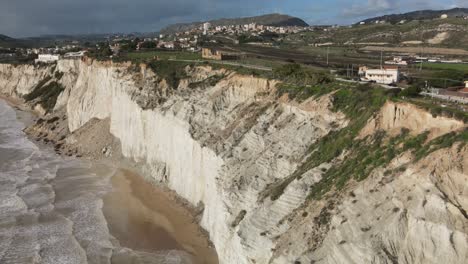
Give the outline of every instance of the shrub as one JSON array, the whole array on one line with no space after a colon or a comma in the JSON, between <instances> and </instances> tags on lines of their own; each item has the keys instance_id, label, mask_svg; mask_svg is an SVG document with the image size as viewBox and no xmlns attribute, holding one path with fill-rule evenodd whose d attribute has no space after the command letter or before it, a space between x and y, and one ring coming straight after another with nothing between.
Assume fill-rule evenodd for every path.
<instances>
[{"instance_id":1,"label":"shrub","mask_svg":"<svg viewBox=\"0 0 468 264\"><path fill-rule=\"evenodd\" d=\"M178 88L180 80L187 77L185 70L185 66L192 65L189 63L172 61L164 60L154 61L150 62L148 66L159 76L164 79L165 79L169 86L174 89Z\"/></svg>"},{"instance_id":2,"label":"shrub","mask_svg":"<svg viewBox=\"0 0 468 264\"><path fill-rule=\"evenodd\" d=\"M401 96L408 97L418 97L422 91L422 89L418 86L411 86L405 89L406 90L401 91L399 95Z\"/></svg>"},{"instance_id":3,"label":"shrub","mask_svg":"<svg viewBox=\"0 0 468 264\"><path fill-rule=\"evenodd\" d=\"M65 88L60 84L55 81L51 82L45 86L43 82L45 79L33 90L33 92L24 97L26 101L36 100L47 112L50 112L55 106L57 99L60 94Z\"/></svg>"}]
</instances>

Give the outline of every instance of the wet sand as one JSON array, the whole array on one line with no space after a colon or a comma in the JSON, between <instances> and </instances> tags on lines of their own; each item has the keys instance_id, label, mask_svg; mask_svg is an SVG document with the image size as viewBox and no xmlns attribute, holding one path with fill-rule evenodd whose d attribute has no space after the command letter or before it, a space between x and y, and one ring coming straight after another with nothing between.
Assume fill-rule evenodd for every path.
<instances>
[{"instance_id":1,"label":"wet sand","mask_svg":"<svg viewBox=\"0 0 468 264\"><path fill-rule=\"evenodd\" d=\"M216 252L190 212L176 201L169 193L154 186L139 175L127 170L118 170L111 180L113 188L104 198L103 212L108 223L110 232L119 242L121 246L150 253L155 253L159 251L178 250L186 251L192 255L194 263L205 264L218 263Z\"/></svg>"},{"instance_id":2,"label":"wet sand","mask_svg":"<svg viewBox=\"0 0 468 264\"><path fill-rule=\"evenodd\" d=\"M116 168L108 163L103 164L91 162L91 171L70 169L57 171L57 178L53 180L52 186L55 192L55 202L66 204L79 198L88 197L100 198L99 192L103 194L102 213L97 211L90 217L96 221L92 227L83 227L83 229L92 229L101 230L97 221L99 213L104 215L103 224L107 226L111 235L116 239L111 241L115 248L112 254L112 263L178 263L185 257L179 252L187 252L191 257L193 263L205 264L213 264L218 263L217 255L206 234L197 223L193 213L174 193L156 186L146 180L141 176L128 170ZM28 127L38 118L35 112L22 105L20 101L0 96L0 100L4 99L10 106L16 110L16 119ZM98 259L102 257L107 258L109 251L104 248L96 248L106 240L105 234L93 232L100 239L91 239L98 244L94 246ZM71 219L76 208L62 208L56 205L57 212L66 216ZM121 247L127 248L135 251L114 251ZM174 255L172 262L170 256L161 257L161 253ZM91 234L76 238L85 241ZM78 230L82 230L77 221L73 226ZM96 262L88 255L88 264ZM89 203L84 208L90 209L95 203ZM45 149L49 149L47 146L34 142ZM149 255L143 255L137 252L147 252ZM104 188L111 191L104 191L100 188ZM89 178L89 173L94 176Z\"/></svg>"}]
</instances>

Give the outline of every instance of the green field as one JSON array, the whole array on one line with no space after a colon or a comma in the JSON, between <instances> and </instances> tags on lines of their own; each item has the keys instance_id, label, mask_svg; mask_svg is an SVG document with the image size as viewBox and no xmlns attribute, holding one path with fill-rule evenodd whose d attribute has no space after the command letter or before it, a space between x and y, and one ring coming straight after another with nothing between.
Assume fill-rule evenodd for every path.
<instances>
[{"instance_id":1,"label":"green field","mask_svg":"<svg viewBox=\"0 0 468 264\"><path fill-rule=\"evenodd\" d=\"M468 64L451 64L433 63L426 63L422 65L424 66L423 67L431 69L444 70L455 70L462 71L468 73Z\"/></svg>"},{"instance_id":2,"label":"green field","mask_svg":"<svg viewBox=\"0 0 468 264\"><path fill-rule=\"evenodd\" d=\"M167 59L188 60L197 60L201 59L201 54L199 53L188 52L182 51L143 51L139 52L134 52L128 53L124 56L131 60L149 60L157 58L167 60Z\"/></svg>"}]
</instances>

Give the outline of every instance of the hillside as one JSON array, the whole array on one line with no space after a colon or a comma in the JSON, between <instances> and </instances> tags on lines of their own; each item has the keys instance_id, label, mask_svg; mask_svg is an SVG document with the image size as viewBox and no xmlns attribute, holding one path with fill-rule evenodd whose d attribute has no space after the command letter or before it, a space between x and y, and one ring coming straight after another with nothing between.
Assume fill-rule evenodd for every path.
<instances>
[{"instance_id":1,"label":"hillside","mask_svg":"<svg viewBox=\"0 0 468 264\"><path fill-rule=\"evenodd\" d=\"M47 114L26 130L29 135L52 146L61 153L92 158L115 158L114 164L121 164L120 155L132 161L157 184L166 186L197 208L199 223L207 232L218 254L219 263L251 264L256 263L309 263L332 264L373 263L377 264L444 263L465 264L468 256L468 228L466 224L468 205L466 182L468 178L467 114L448 107L443 107L422 98L411 101L375 87L336 82L322 73L289 66L277 69L273 80L204 65L197 66L171 61L155 61L143 67L122 63L88 60L60 60L57 64L44 66L0 64L0 93L24 98L32 108L47 110ZM109 262L126 253L105 239L89 242L89 234L76 235L76 243L83 253L83 263ZM24 263L6 254L0 256L0 262L20 263ZM4 246L7 253L18 251L15 242ZM84 254L91 255L98 253L98 262ZM147 198L145 207L156 201ZM44 204L32 202L32 209ZM124 263L138 263L129 257ZM16 192L25 197L27 191ZM118 211L126 207L119 204Z\"/></svg>"},{"instance_id":2,"label":"hillside","mask_svg":"<svg viewBox=\"0 0 468 264\"><path fill-rule=\"evenodd\" d=\"M13 38L9 37L5 35L0 34L0 47L9 48L14 46L21 42Z\"/></svg>"},{"instance_id":3,"label":"hillside","mask_svg":"<svg viewBox=\"0 0 468 264\"><path fill-rule=\"evenodd\" d=\"M400 14L394 14L381 16L368 19L361 21L367 23L374 23L377 21L381 21L383 20L392 23L398 23L403 20L409 21L418 20L424 20L440 18L442 14L446 14L450 17L468 16L468 8L454 8L447 10L422 10L416 11Z\"/></svg>"},{"instance_id":4,"label":"hillside","mask_svg":"<svg viewBox=\"0 0 468 264\"><path fill-rule=\"evenodd\" d=\"M271 26L309 26L306 22L299 18L281 14L269 14L260 16L239 18L226 18L208 21L213 26L238 25L246 24L255 23L262 25ZM198 27L205 22L193 22L191 23L180 23L171 25L161 30L162 33L171 33L189 30Z\"/></svg>"},{"instance_id":5,"label":"hillside","mask_svg":"<svg viewBox=\"0 0 468 264\"><path fill-rule=\"evenodd\" d=\"M421 47L422 44L425 47L468 49L468 21L461 18L450 18L446 19L436 19L423 21L417 20L394 24L388 23L380 24L370 23L363 25L355 25L330 29L327 31L318 30L311 32L303 32L291 35L285 40L289 43L293 43L300 47L305 45L314 44L320 45L323 44L334 46L366 46L370 45L385 46Z\"/></svg>"}]
</instances>

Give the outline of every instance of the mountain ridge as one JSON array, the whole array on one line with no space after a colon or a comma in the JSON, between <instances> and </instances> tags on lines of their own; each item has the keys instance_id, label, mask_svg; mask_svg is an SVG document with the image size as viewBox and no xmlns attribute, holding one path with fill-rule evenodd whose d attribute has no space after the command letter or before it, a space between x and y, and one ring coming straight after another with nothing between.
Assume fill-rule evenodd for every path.
<instances>
[{"instance_id":1,"label":"mountain ridge","mask_svg":"<svg viewBox=\"0 0 468 264\"><path fill-rule=\"evenodd\" d=\"M365 19L360 21L366 23L372 23L377 21L381 21L383 20L392 23L397 23L403 20L423 20L440 18L444 13L450 17L463 16L468 16L468 8L452 8L454 9L438 10L419 10L405 13L395 14L391 14L380 16Z\"/></svg>"},{"instance_id":2,"label":"mountain ridge","mask_svg":"<svg viewBox=\"0 0 468 264\"><path fill-rule=\"evenodd\" d=\"M262 15L250 17L232 18L226 18L216 19L208 21L213 26L237 25L255 23L262 25L269 26L302 26L304 27L309 26L305 21L297 17L276 13ZM201 26L204 22L198 21L196 22L182 23L178 23L170 25L162 29L160 33L172 33L176 32L185 31Z\"/></svg>"}]
</instances>

